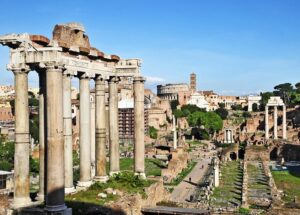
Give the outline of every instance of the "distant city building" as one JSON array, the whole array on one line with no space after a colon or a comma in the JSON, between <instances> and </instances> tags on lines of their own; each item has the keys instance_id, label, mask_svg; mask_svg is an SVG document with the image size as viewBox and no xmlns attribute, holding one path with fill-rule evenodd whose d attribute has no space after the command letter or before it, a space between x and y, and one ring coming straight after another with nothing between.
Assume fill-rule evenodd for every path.
<instances>
[{"instance_id":1,"label":"distant city building","mask_svg":"<svg viewBox=\"0 0 300 215\"><path fill-rule=\"evenodd\" d=\"M119 119L118 123L119 127L119 137L121 141L132 141L134 138L134 100L132 99L128 99L126 100L122 100L118 102L119 114ZM146 107L144 110L144 117L145 133L149 132L148 131L148 110Z\"/></svg>"},{"instance_id":2,"label":"distant city building","mask_svg":"<svg viewBox=\"0 0 300 215\"><path fill-rule=\"evenodd\" d=\"M197 92L193 93L190 97L190 101L189 99L188 104L196 105L197 107L205 109L207 111L211 110L210 109L210 105L206 100L204 96L204 95L201 94Z\"/></svg>"}]
</instances>

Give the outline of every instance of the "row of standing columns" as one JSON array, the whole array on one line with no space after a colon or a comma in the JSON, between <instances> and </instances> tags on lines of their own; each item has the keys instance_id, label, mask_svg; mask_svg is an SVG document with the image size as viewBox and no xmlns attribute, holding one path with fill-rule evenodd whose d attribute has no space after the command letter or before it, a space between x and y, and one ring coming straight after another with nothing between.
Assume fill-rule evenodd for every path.
<instances>
[{"instance_id":1,"label":"row of standing columns","mask_svg":"<svg viewBox=\"0 0 300 215\"><path fill-rule=\"evenodd\" d=\"M62 66L54 64L49 64L38 71L39 75L40 91L39 101L40 153L40 189L37 197L41 200L45 199L46 205L45 210L51 212L57 212L66 210L64 199L65 192L69 193L75 191L73 180L72 120L71 97L71 75L65 72ZM97 74L95 78L95 106L91 108L90 97L90 78L84 74L79 76L80 82L80 178L77 186L84 187L91 185L93 180L100 181L106 181L108 177L106 171L106 125L105 94L105 79ZM30 180L29 175L29 120L28 97L28 74L30 69L25 66L21 68L12 68L15 75L15 112L16 134L14 182L15 180L13 207L17 208L30 204L29 191ZM133 82L135 104L134 109L135 113L134 118L135 125L134 164L134 170L137 175L145 176L144 151L144 79L141 77L135 77ZM112 77L108 80L109 86L109 148L110 170L109 174L112 175L120 171L119 156L118 111L118 77ZM94 121L94 125L91 125L91 117ZM95 176L91 173L95 171Z\"/></svg>"},{"instance_id":2,"label":"row of standing columns","mask_svg":"<svg viewBox=\"0 0 300 215\"><path fill-rule=\"evenodd\" d=\"M273 133L273 137L274 139L278 139L278 132L277 134L278 128L278 110L277 106L274 106L274 118ZM287 138L287 133L286 116L286 107L287 106L283 105L282 125L282 138L285 139ZM266 106L265 109L265 139L268 140L269 138L269 106Z\"/></svg>"}]
</instances>

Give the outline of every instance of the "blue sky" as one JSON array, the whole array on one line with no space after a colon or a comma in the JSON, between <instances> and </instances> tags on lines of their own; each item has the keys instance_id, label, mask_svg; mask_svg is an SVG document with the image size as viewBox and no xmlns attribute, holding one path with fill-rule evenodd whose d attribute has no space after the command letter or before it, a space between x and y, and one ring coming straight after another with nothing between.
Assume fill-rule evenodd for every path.
<instances>
[{"instance_id":1,"label":"blue sky","mask_svg":"<svg viewBox=\"0 0 300 215\"><path fill-rule=\"evenodd\" d=\"M211 89L223 94L240 95L270 90L277 84L287 82L295 83L300 81L300 1L296 0L205 0L124 0L104 1L100 0L40 1L26 0L28 1L1 0L0 17L0 34L28 32L34 34L42 34L51 37L52 30L55 24L75 21L83 23L92 45L105 52L118 55L124 58L141 58L143 62L142 72L148 79L147 87L154 88L157 83L189 82L189 73L196 72L198 90L206 90ZM8 47L0 47L0 84L13 84L13 74L5 70L8 62ZM30 76L30 85L37 86L37 77L33 72Z\"/></svg>"}]
</instances>

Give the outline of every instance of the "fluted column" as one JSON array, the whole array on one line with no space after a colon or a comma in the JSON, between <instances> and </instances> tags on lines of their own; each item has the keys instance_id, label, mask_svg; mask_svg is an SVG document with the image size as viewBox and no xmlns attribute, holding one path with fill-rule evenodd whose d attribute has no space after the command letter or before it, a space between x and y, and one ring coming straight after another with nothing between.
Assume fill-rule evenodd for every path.
<instances>
[{"instance_id":1,"label":"fluted column","mask_svg":"<svg viewBox=\"0 0 300 215\"><path fill-rule=\"evenodd\" d=\"M268 140L269 138L269 117L268 112L269 114L268 107L269 106L265 106L265 139Z\"/></svg>"},{"instance_id":2,"label":"fluted column","mask_svg":"<svg viewBox=\"0 0 300 215\"><path fill-rule=\"evenodd\" d=\"M46 206L45 210L52 213L56 213L64 211L67 209L65 205L64 198L64 176L65 172L64 163L64 155L63 116L63 81L62 77L63 73L63 67L55 64L50 63L46 65L46 91L47 99L46 97L47 109L47 160L46 164L47 168L46 189Z\"/></svg>"},{"instance_id":3,"label":"fluted column","mask_svg":"<svg viewBox=\"0 0 300 215\"><path fill-rule=\"evenodd\" d=\"M118 86L117 88L118 78L116 77L111 77L109 81L109 128L110 134L109 132L109 137L110 167L110 175L114 175L120 171L119 158L120 160L119 151L119 141L118 120Z\"/></svg>"},{"instance_id":4,"label":"fluted column","mask_svg":"<svg viewBox=\"0 0 300 215\"><path fill-rule=\"evenodd\" d=\"M274 139L278 139L277 131L278 129L277 120L278 122L278 110L277 106L274 106Z\"/></svg>"},{"instance_id":5,"label":"fluted column","mask_svg":"<svg viewBox=\"0 0 300 215\"><path fill-rule=\"evenodd\" d=\"M286 139L287 137L287 131L286 116L286 107L287 106L283 105L283 120L282 124L283 128L283 139Z\"/></svg>"},{"instance_id":6,"label":"fluted column","mask_svg":"<svg viewBox=\"0 0 300 215\"><path fill-rule=\"evenodd\" d=\"M84 75L80 76L80 179L77 185L79 187L88 187L92 184L91 177L91 144L90 140L91 140L90 136L91 124L90 122L91 118L90 113L91 115L90 106L90 96L89 77L88 77Z\"/></svg>"},{"instance_id":7,"label":"fluted column","mask_svg":"<svg viewBox=\"0 0 300 215\"><path fill-rule=\"evenodd\" d=\"M95 180L98 181L104 182L108 179L106 171L106 116L105 95L105 81L102 77L98 76L95 80L95 107L96 111L95 116L96 120L96 159L96 169Z\"/></svg>"},{"instance_id":8,"label":"fluted column","mask_svg":"<svg viewBox=\"0 0 300 215\"><path fill-rule=\"evenodd\" d=\"M16 208L28 205L31 201L29 194L30 181L29 174L29 154L30 156L29 147L29 118L28 95L28 75L29 69L25 67L19 68L13 68L12 70L15 76L15 141L14 164L14 197L12 205L15 209Z\"/></svg>"},{"instance_id":9,"label":"fluted column","mask_svg":"<svg viewBox=\"0 0 300 215\"><path fill-rule=\"evenodd\" d=\"M66 194L70 193L75 192L75 189L73 183L73 158L72 137L72 120L71 87L71 75L66 73L63 76L63 108L64 130L64 151L65 179L65 192Z\"/></svg>"},{"instance_id":10,"label":"fluted column","mask_svg":"<svg viewBox=\"0 0 300 215\"><path fill-rule=\"evenodd\" d=\"M39 201L44 201L45 193L44 178L45 180L45 149L46 133L45 122L46 124L45 116L46 112L45 108L46 108L45 102L46 96L46 75L44 71L42 72L43 71L39 72L39 89L40 87L39 96L39 191L37 195Z\"/></svg>"},{"instance_id":11,"label":"fluted column","mask_svg":"<svg viewBox=\"0 0 300 215\"><path fill-rule=\"evenodd\" d=\"M144 178L146 177L145 174L145 150L144 135L145 131L144 124L144 85L145 79L142 77L135 77L133 81L134 99L134 153L134 168L135 174L139 175Z\"/></svg>"},{"instance_id":12,"label":"fluted column","mask_svg":"<svg viewBox=\"0 0 300 215\"><path fill-rule=\"evenodd\" d=\"M95 143L95 128L96 130L95 125L95 103L94 98L91 97L91 102L90 100L91 108L91 127L90 132L91 132L90 136L91 140L91 177L92 179L95 175Z\"/></svg>"}]
</instances>

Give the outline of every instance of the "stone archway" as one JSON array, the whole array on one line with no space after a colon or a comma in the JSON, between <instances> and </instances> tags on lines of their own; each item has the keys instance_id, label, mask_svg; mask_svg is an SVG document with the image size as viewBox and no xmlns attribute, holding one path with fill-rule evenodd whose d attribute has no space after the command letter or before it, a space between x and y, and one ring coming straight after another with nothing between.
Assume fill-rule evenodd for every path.
<instances>
[{"instance_id":1,"label":"stone archway","mask_svg":"<svg viewBox=\"0 0 300 215\"><path fill-rule=\"evenodd\" d=\"M276 161L278 158L278 148L276 147L272 149L270 153L270 160L272 161Z\"/></svg>"},{"instance_id":2,"label":"stone archway","mask_svg":"<svg viewBox=\"0 0 300 215\"><path fill-rule=\"evenodd\" d=\"M230 156L229 154L231 160L237 160L237 156L236 152L230 152Z\"/></svg>"}]
</instances>

